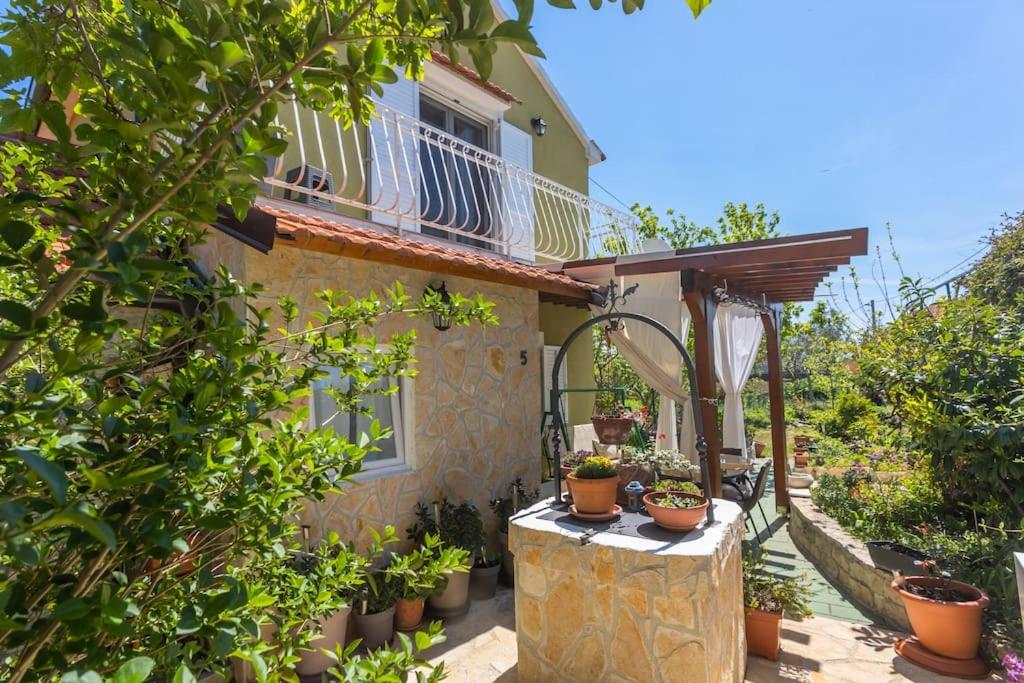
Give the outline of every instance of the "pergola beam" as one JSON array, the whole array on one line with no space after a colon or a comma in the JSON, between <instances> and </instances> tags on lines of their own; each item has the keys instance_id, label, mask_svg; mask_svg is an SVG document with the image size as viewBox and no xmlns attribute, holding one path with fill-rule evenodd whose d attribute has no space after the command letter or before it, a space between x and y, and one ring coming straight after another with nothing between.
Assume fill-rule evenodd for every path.
<instances>
[{"instance_id":1,"label":"pergola beam","mask_svg":"<svg viewBox=\"0 0 1024 683\"><path fill-rule=\"evenodd\" d=\"M773 461L775 482L775 499L777 508L785 508L788 504L786 466L788 461L784 401L784 393L781 358L781 306L774 306L770 313L761 314L761 318L765 333L768 370L769 395Z\"/></svg>"},{"instance_id":2,"label":"pergola beam","mask_svg":"<svg viewBox=\"0 0 1024 683\"><path fill-rule=\"evenodd\" d=\"M692 278L687 282L687 273L683 273L682 282L683 296L691 317L697 385L700 402L700 407L691 406L691 410L699 409L707 448L707 465L713 497L721 497L722 491L720 453L720 439L718 427L716 402L717 394L716 376L714 369L714 323L717 307L709 289L694 285Z\"/></svg>"}]
</instances>

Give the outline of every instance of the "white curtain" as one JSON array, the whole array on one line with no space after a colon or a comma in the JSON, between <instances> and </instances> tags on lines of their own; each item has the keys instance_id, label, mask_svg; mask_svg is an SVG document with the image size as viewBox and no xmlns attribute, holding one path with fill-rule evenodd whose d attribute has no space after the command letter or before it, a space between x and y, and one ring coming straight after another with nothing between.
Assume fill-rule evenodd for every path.
<instances>
[{"instance_id":1,"label":"white curtain","mask_svg":"<svg viewBox=\"0 0 1024 683\"><path fill-rule=\"evenodd\" d=\"M654 328L636 321L625 320L618 331L611 333L611 339L616 348L642 379L660 394L657 447L661 449L679 448L681 443L684 451L691 450L694 439L692 415L689 410L688 389L682 382L682 361L674 344ZM638 288L617 310L647 315L661 322L685 344L689 327L689 314L681 299L679 275L675 272L619 278L619 293L637 283ZM683 433L684 440L680 442L677 432L675 405L678 401L684 410ZM592 307L594 314L604 313L603 309Z\"/></svg>"},{"instance_id":2,"label":"white curtain","mask_svg":"<svg viewBox=\"0 0 1024 683\"><path fill-rule=\"evenodd\" d=\"M716 375L725 395L722 442L723 447L743 449L743 460L748 458L744 426L744 417L741 393L752 371L763 332L763 325L758 312L744 306L722 304L716 312L714 343Z\"/></svg>"}]
</instances>

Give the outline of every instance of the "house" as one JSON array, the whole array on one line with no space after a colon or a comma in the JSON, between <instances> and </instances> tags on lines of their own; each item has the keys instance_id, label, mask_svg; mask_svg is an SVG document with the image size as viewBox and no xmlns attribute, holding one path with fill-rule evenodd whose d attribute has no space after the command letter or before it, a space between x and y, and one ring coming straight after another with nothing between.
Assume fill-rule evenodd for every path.
<instances>
[{"instance_id":1,"label":"house","mask_svg":"<svg viewBox=\"0 0 1024 683\"><path fill-rule=\"evenodd\" d=\"M607 239L632 240L632 217L589 198L588 169L604 159L535 59L506 44L495 55L493 77L486 83L471 69L435 52L421 83L404 79L386 87L371 125L343 129L327 115L283 106L279 123L292 134L286 155L268 161L263 195L246 223L260 225L265 234L257 240L228 218L216 226L259 249L214 230L198 256L208 266L223 262L239 279L265 285L265 306L288 294L309 314L317 310L315 292L329 288L360 296L401 282L411 295L442 284L450 292L479 293L496 304L499 326L435 330L429 320L415 320L417 378L398 380L398 393L375 401L375 416L395 431L364 463L364 470L344 494L307 510L314 535L328 527L352 539L364 538L370 529L392 524L401 531L411 524L416 502L433 500L440 494L475 503L492 526L486 503L519 476L532 487L539 484L542 468L541 426L547 400L545 372L566 335L587 317L600 287L545 268L544 264L591 257ZM593 386L592 345L580 342L573 346L562 381L577 386ZM581 393L566 396L569 423L585 422L591 414L594 396ZM312 424L335 412L320 386L309 405ZM336 430L353 436L364 426L359 419L343 416L329 421ZM385 321L376 332L381 340L411 324L404 318Z\"/></svg>"}]
</instances>

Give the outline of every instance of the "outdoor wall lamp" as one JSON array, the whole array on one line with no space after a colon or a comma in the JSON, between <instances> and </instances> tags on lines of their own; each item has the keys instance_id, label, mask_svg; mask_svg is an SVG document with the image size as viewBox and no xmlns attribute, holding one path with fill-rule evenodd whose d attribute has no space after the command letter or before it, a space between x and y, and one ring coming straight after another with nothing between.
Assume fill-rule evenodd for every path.
<instances>
[{"instance_id":1,"label":"outdoor wall lamp","mask_svg":"<svg viewBox=\"0 0 1024 683\"><path fill-rule=\"evenodd\" d=\"M434 328L439 331L447 331L451 326L451 317L444 312L433 311L431 315ZM442 281L439 287L432 285L428 285L425 293L439 295L441 302L447 310L451 302L451 298L446 288L445 282Z\"/></svg>"},{"instance_id":2,"label":"outdoor wall lamp","mask_svg":"<svg viewBox=\"0 0 1024 683\"><path fill-rule=\"evenodd\" d=\"M547 127L547 123L540 115L531 119L531 124L537 136L544 136L546 132Z\"/></svg>"}]
</instances>

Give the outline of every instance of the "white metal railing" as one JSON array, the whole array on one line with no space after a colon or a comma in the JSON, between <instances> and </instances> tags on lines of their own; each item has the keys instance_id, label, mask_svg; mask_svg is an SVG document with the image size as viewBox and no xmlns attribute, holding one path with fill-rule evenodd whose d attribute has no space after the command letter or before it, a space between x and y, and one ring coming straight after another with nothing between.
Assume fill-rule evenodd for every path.
<instances>
[{"instance_id":1,"label":"white metal railing","mask_svg":"<svg viewBox=\"0 0 1024 683\"><path fill-rule=\"evenodd\" d=\"M636 252L636 218L417 120L378 104L377 115L367 129L355 126L345 129L331 117L293 106L277 120L290 134L289 152L268 164L267 185L283 189L286 197L334 210L336 204L369 211L373 220L481 247L518 259L560 261L598 256L613 251L627 253Z\"/></svg>"}]
</instances>

